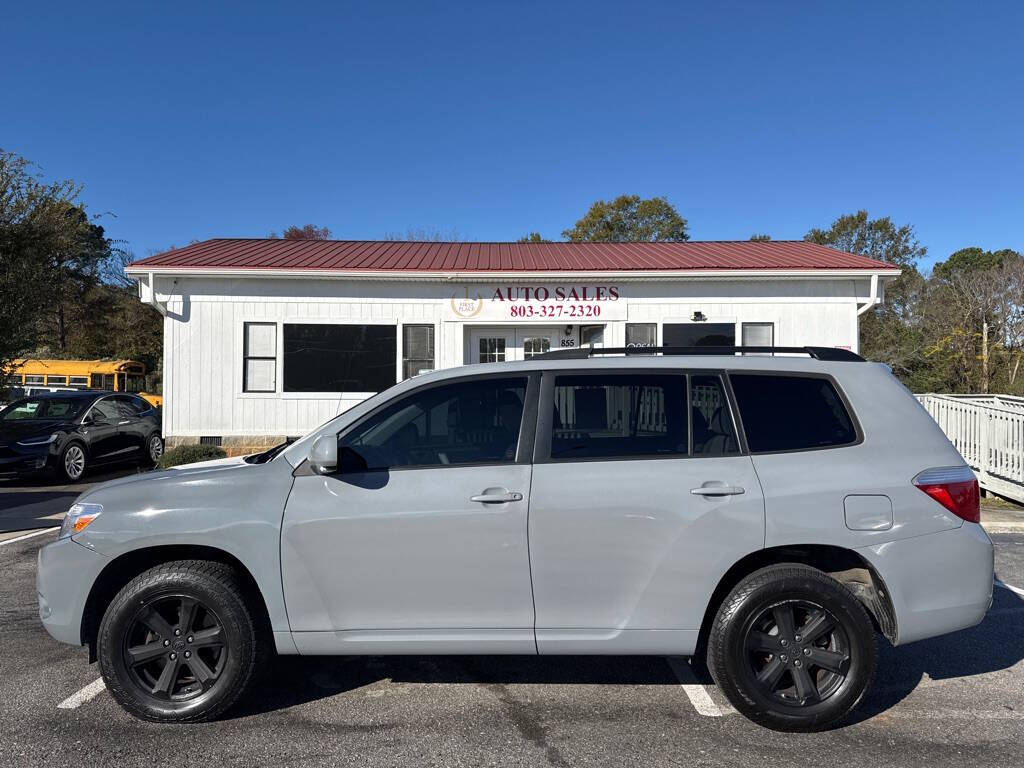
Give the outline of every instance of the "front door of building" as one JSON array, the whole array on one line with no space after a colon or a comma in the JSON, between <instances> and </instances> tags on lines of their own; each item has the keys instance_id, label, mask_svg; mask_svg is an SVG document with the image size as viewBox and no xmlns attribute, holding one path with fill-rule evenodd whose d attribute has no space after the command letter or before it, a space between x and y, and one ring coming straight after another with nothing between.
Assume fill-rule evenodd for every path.
<instances>
[{"instance_id":1,"label":"front door of building","mask_svg":"<svg viewBox=\"0 0 1024 768\"><path fill-rule=\"evenodd\" d=\"M470 363L482 363L524 360L561 347L561 340L565 335L560 329L545 327L528 327L517 327L475 328L470 333Z\"/></svg>"}]
</instances>

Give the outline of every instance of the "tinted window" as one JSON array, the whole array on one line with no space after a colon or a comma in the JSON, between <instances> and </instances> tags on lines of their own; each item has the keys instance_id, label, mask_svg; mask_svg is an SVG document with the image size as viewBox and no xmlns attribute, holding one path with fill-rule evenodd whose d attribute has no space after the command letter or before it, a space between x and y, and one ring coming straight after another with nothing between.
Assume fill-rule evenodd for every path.
<instances>
[{"instance_id":1,"label":"tinted window","mask_svg":"<svg viewBox=\"0 0 1024 768\"><path fill-rule=\"evenodd\" d=\"M87 401L80 398L46 398L44 399L30 399L14 403L0 412L0 418L4 421L11 421L29 419L70 419L79 413L85 405Z\"/></svg>"},{"instance_id":2,"label":"tinted window","mask_svg":"<svg viewBox=\"0 0 1024 768\"><path fill-rule=\"evenodd\" d=\"M114 398L122 418L136 418L146 409L143 402L140 398L129 396L117 396Z\"/></svg>"},{"instance_id":3,"label":"tinted window","mask_svg":"<svg viewBox=\"0 0 1024 768\"><path fill-rule=\"evenodd\" d=\"M108 397L97 401L93 407L91 413L92 417L116 424L122 418L117 406L113 399Z\"/></svg>"},{"instance_id":4,"label":"tinted window","mask_svg":"<svg viewBox=\"0 0 1024 768\"><path fill-rule=\"evenodd\" d=\"M725 455L738 453L739 449L730 409L721 378L716 375L692 375L691 380L691 410L693 449L693 455Z\"/></svg>"},{"instance_id":5,"label":"tinted window","mask_svg":"<svg viewBox=\"0 0 1024 768\"><path fill-rule=\"evenodd\" d=\"M527 384L527 378L489 378L427 388L402 398L339 439L339 462L343 472L406 467L511 462L515 460Z\"/></svg>"},{"instance_id":6,"label":"tinted window","mask_svg":"<svg viewBox=\"0 0 1024 768\"><path fill-rule=\"evenodd\" d=\"M686 409L686 377L681 375L609 374L610 375L556 376L554 390L550 454L552 459L567 459L688 454L688 433Z\"/></svg>"},{"instance_id":7,"label":"tinted window","mask_svg":"<svg viewBox=\"0 0 1024 768\"><path fill-rule=\"evenodd\" d=\"M671 347L720 346L735 346L735 323L713 323L701 322L699 323L667 323L663 325L663 345Z\"/></svg>"},{"instance_id":8,"label":"tinted window","mask_svg":"<svg viewBox=\"0 0 1024 768\"><path fill-rule=\"evenodd\" d=\"M851 418L832 383L828 379L790 376L733 374L730 378L735 394L750 450L754 452L785 451L820 448L848 444L856 441L856 432Z\"/></svg>"},{"instance_id":9,"label":"tinted window","mask_svg":"<svg viewBox=\"0 0 1024 768\"><path fill-rule=\"evenodd\" d=\"M283 391L288 392L378 392L396 384L397 334L395 325L334 325L284 324L283 329Z\"/></svg>"}]
</instances>

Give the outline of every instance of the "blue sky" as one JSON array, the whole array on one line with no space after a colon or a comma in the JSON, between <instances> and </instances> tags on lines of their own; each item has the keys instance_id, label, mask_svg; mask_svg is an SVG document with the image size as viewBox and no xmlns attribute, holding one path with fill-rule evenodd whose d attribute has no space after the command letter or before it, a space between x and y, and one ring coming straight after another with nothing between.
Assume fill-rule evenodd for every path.
<instances>
[{"instance_id":1,"label":"blue sky","mask_svg":"<svg viewBox=\"0 0 1024 768\"><path fill-rule=\"evenodd\" d=\"M1022 3L557 2L263 3L17 3L5 7L0 146L36 161L48 178L72 178L86 186L82 198L108 229L140 256L173 244L219 236L258 237L295 223L328 226L338 238L372 239L418 227L457 232L462 239L509 240L535 229L554 239L596 200L624 193L667 196L690 222L693 239L745 239L757 231L791 239L860 207L914 226L932 261L966 245L1024 248L1024 8Z\"/></svg>"}]
</instances>

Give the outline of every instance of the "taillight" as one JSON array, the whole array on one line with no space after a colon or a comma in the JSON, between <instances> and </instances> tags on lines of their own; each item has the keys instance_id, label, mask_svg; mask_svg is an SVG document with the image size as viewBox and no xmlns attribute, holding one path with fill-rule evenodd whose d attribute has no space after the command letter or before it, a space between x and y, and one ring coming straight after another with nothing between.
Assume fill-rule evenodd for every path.
<instances>
[{"instance_id":1,"label":"taillight","mask_svg":"<svg viewBox=\"0 0 1024 768\"><path fill-rule=\"evenodd\" d=\"M969 522L980 523L980 495L978 482L972 470L968 466L957 467L935 468L926 470L918 474L912 481L914 485L959 517Z\"/></svg>"}]
</instances>

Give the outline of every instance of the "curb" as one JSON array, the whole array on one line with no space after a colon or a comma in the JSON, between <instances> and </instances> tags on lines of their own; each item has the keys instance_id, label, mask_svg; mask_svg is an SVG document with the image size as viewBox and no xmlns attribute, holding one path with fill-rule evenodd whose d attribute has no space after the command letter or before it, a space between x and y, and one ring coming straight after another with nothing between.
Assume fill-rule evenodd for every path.
<instances>
[{"instance_id":1,"label":"curb","mask_svg":"<svg viewBox=\"0 0 1024 768\"><path fill-rule=\"evenodd\" d=\"M989 522L991 523L982 522L981 524L987 533L1024 533L1024 522Z\"/></svg>"}]
</instances>

